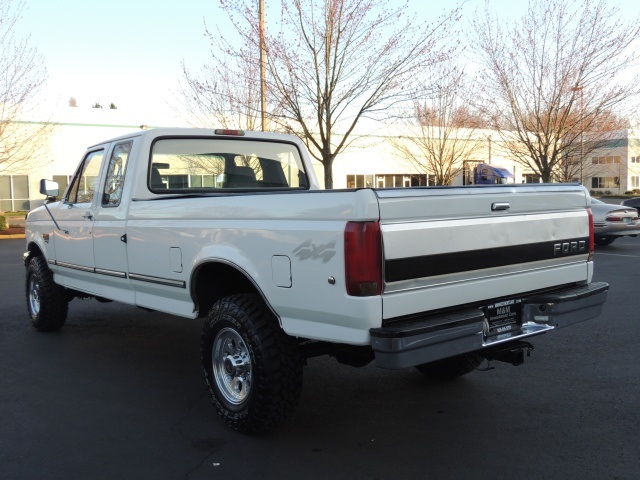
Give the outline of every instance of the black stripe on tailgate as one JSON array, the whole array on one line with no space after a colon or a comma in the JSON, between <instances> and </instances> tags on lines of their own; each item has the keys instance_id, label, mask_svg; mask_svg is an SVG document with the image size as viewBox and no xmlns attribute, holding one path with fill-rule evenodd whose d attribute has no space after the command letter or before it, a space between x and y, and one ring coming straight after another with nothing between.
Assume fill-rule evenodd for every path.
<instances>
[{"instance_id":1,"label":"black stripe on tailgate","mask_svg":"<svg viewBox=\"0 0 640 480\"><path fill-rule=\"evenodd\" d=\"M540 261L562 257L584 254L588 252L589 238L574 239L474 250L396 259L385 260L385 282L392 282L492 268Z\"/></svg>"}]
</instances>

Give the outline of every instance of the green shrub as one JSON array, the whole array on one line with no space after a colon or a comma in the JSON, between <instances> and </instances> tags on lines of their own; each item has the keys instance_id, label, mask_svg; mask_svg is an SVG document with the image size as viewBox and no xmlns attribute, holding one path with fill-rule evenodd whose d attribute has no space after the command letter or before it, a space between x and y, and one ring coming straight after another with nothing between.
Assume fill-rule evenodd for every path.
<instances>
[{"instance_id":1,"label":"green shrub","mask_svg":"<svg viewBox=\"0 0 640 480\"><path fill-rule=\"evenodd\" d=\"M6 230L8 229L8 225L6 217L4 215L0 215L0 230Z\"/></svg>"}]
</instances>

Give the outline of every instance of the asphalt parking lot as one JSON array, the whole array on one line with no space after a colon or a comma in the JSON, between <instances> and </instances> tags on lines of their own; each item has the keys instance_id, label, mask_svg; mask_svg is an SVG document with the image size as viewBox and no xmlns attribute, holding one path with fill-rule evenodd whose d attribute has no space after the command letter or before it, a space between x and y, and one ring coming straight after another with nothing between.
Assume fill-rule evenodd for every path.
<instances>
[{"instance_id":1,"label":"asphalt parking lot","mask_svg":"<svg viewBox=\"0 0 640 480\"><path fill-rule=\"evenodd\" d=\"M102 304L94 300L73 300L67 325L58 333L42 334L29 325L25 308L21 256L24 240L0 240L0 317L0 479L209 479L213 478L274 479L638 479L640 470L640 294L640 238L627 238L596 250L596 280L609 282L611 287L602 317L533 339L535 350L521 367L497 363L494 370L474 373L447 383L426 380L416 370L386 371L370 366L359 369L340 365L330 358L311 359L306 367L302 399L294 417L271 434L247 437L226 428L209 402L199 366L200 321L185 320L114 303Z\"/></svg>"}]
</instances>

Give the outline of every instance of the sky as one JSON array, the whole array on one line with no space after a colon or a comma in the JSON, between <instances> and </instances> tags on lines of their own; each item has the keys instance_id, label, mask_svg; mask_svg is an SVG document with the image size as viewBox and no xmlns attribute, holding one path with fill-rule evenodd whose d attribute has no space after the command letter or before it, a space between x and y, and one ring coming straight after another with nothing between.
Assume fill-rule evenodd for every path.
<instances>
[{"instance_id":1,"label":"sky","mask_svg":"<svg viewBox=\"0 0 640 480\"><path fill-rule=\"evenodd\" d=\"M48 79L46 86L46 107L51 108L67 104L70 97L75 97L79 108L89 108L96 102L107 108L112 101L120 110L142 112L150 116L148 124L165 124L178 117L176 94L182 74L181 63L185 63L190 71L197 72L203 64L210 61L209 44L205 34L205 22L211 28L228 26L228 19L219 7L219 0L185 0L181 2L156 0L112 0L108 2L99 2L92 0L24 0L26 5L23 17L16 29L16 34L21 37L30 36L31 45L37 48L44 58ZM449 0L410 0L410 8L415 11L415 15L427 21L435 21L440 14L460 3ZM507 17L515 17L524 12L527 2L523 0L490 0L491 10ZM611 0L611 5L619 5L626 18L637 17L640 10L636 0ZM467 17L483 5L483 0L467 0L463 10ZM266 0L268 25L270 4L274 0Z\"/></svg>"}]
</instances>

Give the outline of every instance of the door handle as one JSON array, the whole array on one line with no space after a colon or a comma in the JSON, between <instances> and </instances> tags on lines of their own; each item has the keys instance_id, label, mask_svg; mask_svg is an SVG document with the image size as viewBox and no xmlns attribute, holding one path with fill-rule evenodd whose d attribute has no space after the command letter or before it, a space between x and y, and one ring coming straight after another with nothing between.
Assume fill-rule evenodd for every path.
<instances>
[{"instance_id":1,"label":"door handle","mask_svg":"<svg viewBox=\"0 0 640 480\"><path fill-rule=\"evenodd\" d=\"M92 220L93 218L93 216L91 212L87 212L81 216L84 218L88 220Z\"/></svg>"},{"instance_id":2,"label":"door handle","mask_svg":"<svg viewBox=\"0 0 640 480\"><path fill-rule=\"evenodd\" d=\"M510 204L508 203L492 203L491 208L492 211L502 211L510 209Z\"/></svg>"}]
</instances>

